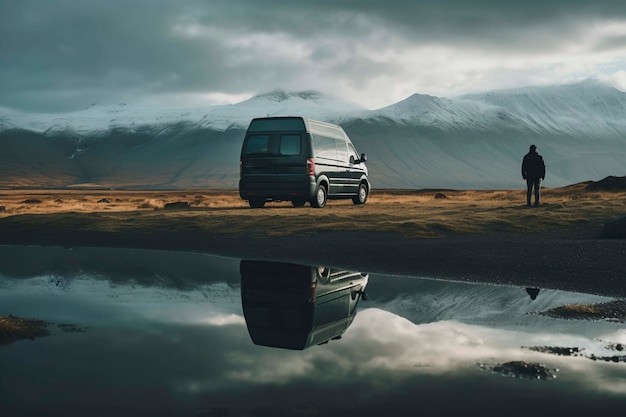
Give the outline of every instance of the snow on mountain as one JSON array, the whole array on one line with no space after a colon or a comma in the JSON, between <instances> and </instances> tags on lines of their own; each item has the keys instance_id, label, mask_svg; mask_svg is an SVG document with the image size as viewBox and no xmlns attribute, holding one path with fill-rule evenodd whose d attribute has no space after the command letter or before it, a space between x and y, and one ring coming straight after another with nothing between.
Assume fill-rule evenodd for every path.
<instances>
[{"instance_id":1,"label":"snow on mountain","mask_svg":"<svg viewBox=\"0 0 626 417\"><path fill-rule=\"evenodd\" d=\"M203 126L217 128L223 130L233 126L245 128L251 119L257 117L290 116L302 116L318 120L331 121L337 123L355 116L365 111L363 107L329 96L313 90L297 92L285 92L281 90L275 90L252 97L247 100L234 105L217 107L205 115L202 121Z\"/></svg>"},{"instance_id":2,"label":"snow on mountain","mask_svg":"<svg viewBox=\"0 0 626 417\"><path fill-rule=\"evenodd\" d=\"M7 124L14 128L21 128L40 133L50 133L68 131L72 131L78 134L85 135L121 127L126 128L132 128L145 125L164 125L184 121L198 121L207 113L206 109L197 108L191 109L146 108L130 106L125 103L115 104L106 104L94 103L85 109L65 114L57 114L53 113L39 114L16 112L5 113L3 116Z\"/></svg>"},{"instance_id":3,"label":"snow on mountain","mask_svg":"<svg viewBox=\"0 0 626 417\"><path fill-rule=\"evenodd\" d=\"M493 105L477 99L456 100L436 97L425 95L415 94L400 102L371 112L369 116L382 116L406 124L414 124L448 130L456 129L489 130L498 130L505 127L510 127L512 122L519 123L516 116L499 105Z\"/></svg>"},{"instance_id":4,"label":"snow on mountain","mask_svg":"<svg viewBox=\"0 0 626 417\"><path fill-rule=\"evenodd\" d=\"M386 118L401 123L445 130L499 131L516 130L527 132L595 136L623 136L626 130L626 94L600 82L590 80L575 84L547 87L531 87L468 95L451 99L415 94L395 104L376 110L368 110L358 105L314 91L288 92L276 90L261 94L239 103L228 105L187 108L136 107L125 103L113 104L94 104L83 110L65 114L30 114L0 109L0 129L21 128L41 133L72 132L81 135L118 128L137 128L143 126L163 126L183 122L193 123L200 127L223 131L232 128L245 128L251 119L257 117L300 115L320 120L341 123L358 118Z\"/></svg>"},{"instance_id":5,"label":"snow on mountain","mask_svg":"<svg viewBox=\"0 0 626 417\"><path fill-rule=\"evenodd\" d=\"M415 94L402 101L381 109L372 111L370 116L381 116L406 124L415 124L447 130L458 130L465 129L481 131L515 130L547 134L564 134L580 136L623 136L626 130L626 93L597 81L589 80L579 83L566 85L543 87L529 87L468 95L450 99Z\"/></svg>"},{"instance_id":6,"label":"snow on mountain","mask_svg":"<svg viewBox=\"0 0 626 417\"><path fill-rule=\"evenodd\" d=\"M113 104L94 103L85 109L65 114L33 114L0 109L0 130L6 130L10 128L21 128L40 133L71 132L82 135L119 128L136 128L144 126L164 126L184 122L196 124L200 127L221 130L232 128L245 128L253 117L300 115L316 119L338 121L365 109L360 106L343 101L312 90L292 93L288 93L281 90L276 90L258 95L238 104L190 108L137 107L125 103Z\"/></svg>"},{"instance_id":7,"label":"snow on mountain","mask_svg":"<svg viewBox=\"0 0 626 417\"><path fill-rule=\"evenodd\" d=\"M564 85L543 87L530 87L498 91L481 94L467 95L460 98L462 100L476 101L499 108L506 113L513 114L520 120L524 121L527 127L539 131L567 133L572 135L609 136L623 136L626 131L626 93L620 91L599 81L588 80L580 83Z\"/></svg>"}]
</instances>

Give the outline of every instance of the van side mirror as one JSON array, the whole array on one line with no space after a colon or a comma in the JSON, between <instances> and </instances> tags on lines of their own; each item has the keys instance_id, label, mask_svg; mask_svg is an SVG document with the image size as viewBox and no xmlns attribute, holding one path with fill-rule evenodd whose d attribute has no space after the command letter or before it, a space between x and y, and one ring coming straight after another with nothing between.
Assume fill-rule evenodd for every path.
<instances>
[{"instance_id":1,"label":"van side mirror","mask_svg":"<svg viewBox=\"0 0 626 417\"><path fill-rule=\"evenodd\" d=\"M356 158L352 155L350 155L350 164L358 164L366 162L367 158L365 153L362 153L359 159L354 159Z\"/></svg>"}]
</instances>

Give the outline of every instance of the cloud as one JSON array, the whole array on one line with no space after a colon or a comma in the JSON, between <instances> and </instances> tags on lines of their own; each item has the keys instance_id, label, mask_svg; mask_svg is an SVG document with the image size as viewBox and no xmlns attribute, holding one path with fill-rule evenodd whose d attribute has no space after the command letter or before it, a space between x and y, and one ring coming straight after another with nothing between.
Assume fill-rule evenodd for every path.
<instances>
[{"instance_id":1,"label":"cloud","mask_svg":"<svg viewBox=\"0 0 626 417\"><path fill-rule=\"evenodd\" d=\"M603 77L604 81L614 85L614 86L622 91L626 91L626 70L620 70L614 73L609 74Z\"/></svg>"},{"instance_id":2,"label":"cloud","mask_svg":"<svg viewBox=\"0 0 626 417\"><path fill-rule=\"evenodd\" d=\"M292 90L319 89L371 107L385 106L416 92L445 95L534 83L549 83L604 74L602 69L620 60L626 53L626 5L610 1L580 2L506 2L491 0L468 2L457 0L433 2L322 0L313 2L230 0L172 2L163 0L108 1L95 3L72 0L50 2L9 0L0 4L0 106L42 111L59 111L82 108L95 101L140 101L157 104L166 97L186 96L205 97L238 98L276 87Z\"/></svg>"}]
</instances>

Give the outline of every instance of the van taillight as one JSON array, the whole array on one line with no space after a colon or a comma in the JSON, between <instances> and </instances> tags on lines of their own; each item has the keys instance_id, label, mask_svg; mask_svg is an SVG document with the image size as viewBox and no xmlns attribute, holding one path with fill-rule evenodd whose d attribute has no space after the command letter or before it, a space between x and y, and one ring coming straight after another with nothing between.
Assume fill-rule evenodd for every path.
<instances>
[{"instance_id":1,"label":"van taillight","mask_svg":"<svg viewBox=\"0 0 626 417\"><path fill-rule=\"evenodd\" d=\"M312 158L307 158L307 175L310 176L315 176L315 168L314 159Z\"/></svg>"},{"instance_id":2,"label":"van taillight","mask_svg":"<svg viewBox=\"0 0 626 417\"><path fill-rule=\"evenodd\" d=\"M310 290L309 303L311 304L315 304L316 298L316 292L317 282L315 281L313 282L312 282L310 286Z\"/></svg>"},{"instance_id":3,"label":"van taillight","mask_svg":"<svg viewBox=\"0 0 626 417\"><path fill-rule=\"evenodd\" d=\"M240 175L241 177L242 173L242 159L240 159L239 169Z\"/></svg>"}]
</instances>

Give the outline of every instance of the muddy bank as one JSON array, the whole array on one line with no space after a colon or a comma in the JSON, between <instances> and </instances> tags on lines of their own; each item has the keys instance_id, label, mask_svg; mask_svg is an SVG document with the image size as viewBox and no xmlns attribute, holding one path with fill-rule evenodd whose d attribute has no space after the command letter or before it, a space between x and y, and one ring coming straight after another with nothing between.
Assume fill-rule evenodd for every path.
<instances>
[{"instance_id":1,"label":"muddy bank","mask_svg":"<svg viewBox=\"0 0 626 417\"><path fill-rule=\"evenodd\" d=\"M326 230L301 234L279 235L217 232L196 227L181 227L178 217L163 217L147 223L135 222L132 213L124 220L133 227L109 230L100 223L97 215L67 215L51 218L44 216L16 216L0 219L0 244L19 244L75 247L82 246L120 247L202 252L244 259L264 259L313 265L326 265L367 272L426 277L441 279L558 289L622 297L626 296L626 240L600 238L601 225L592 224L565 230L534 233L493 232L483 233L469 233L443 232L438 238L411 238L392 232Z\"/></svg>"}]
</instances>

